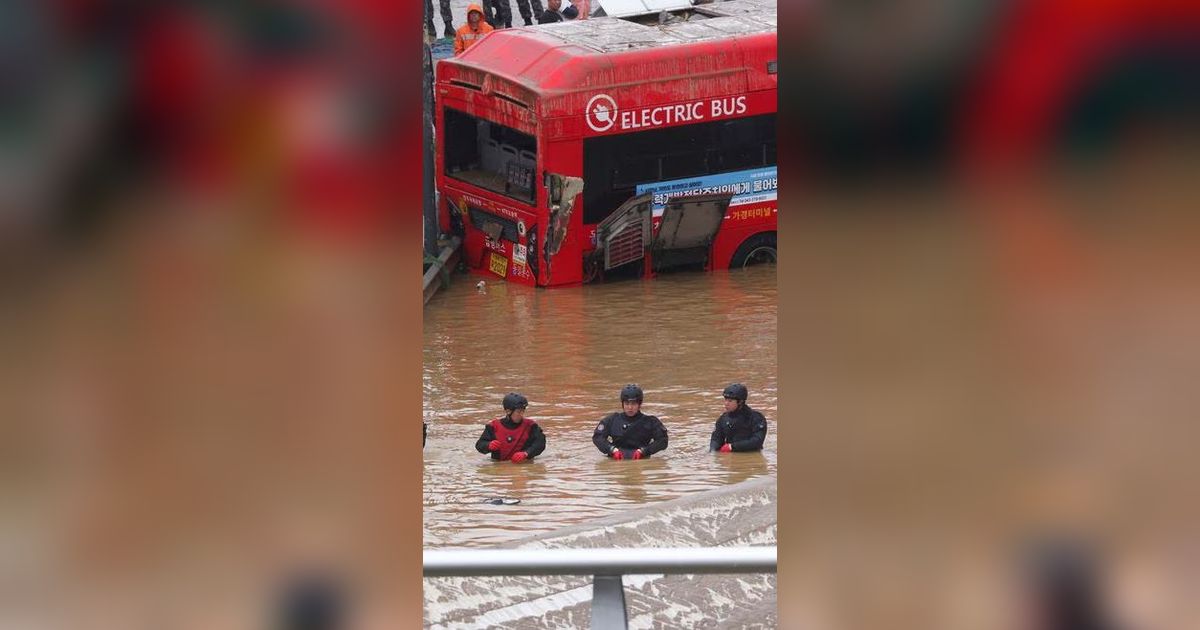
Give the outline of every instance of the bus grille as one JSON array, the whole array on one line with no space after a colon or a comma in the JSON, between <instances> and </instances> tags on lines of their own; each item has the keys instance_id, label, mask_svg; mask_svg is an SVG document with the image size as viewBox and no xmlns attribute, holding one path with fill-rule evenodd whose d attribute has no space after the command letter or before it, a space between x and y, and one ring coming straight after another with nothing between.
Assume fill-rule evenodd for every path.
<instances>
[{"instance_id":1,"label":"bus grille","mask_svg":"<svg viewBox=\"0 0 1200 630\"><path fill-rule=\"evenodd\" d=\"M605 250L605 269L610 269L644 258L643 226L639 223L632 223L610 239Z\"/></svg>"}]
</instances>

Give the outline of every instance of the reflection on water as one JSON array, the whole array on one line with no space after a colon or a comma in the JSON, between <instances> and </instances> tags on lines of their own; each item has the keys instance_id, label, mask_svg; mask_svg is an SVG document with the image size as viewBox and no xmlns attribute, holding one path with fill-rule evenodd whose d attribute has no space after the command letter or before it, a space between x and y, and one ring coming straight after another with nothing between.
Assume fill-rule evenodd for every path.
<instances>
[{"instance_id":1,"label":"reflection on water","mask_svg":"<svg viewBox=\"0 0 1200 630\"><path fill-rule=\"evenodd\" d=\"M426 307L424 314L424 410L430 424L424 474L425 546L491 545L521 536L549 531L636 507L776 472L776 275L773 266L734 272L671 274L649 282L633 281L542 291L490 281L483 293L463 277ZM646 391L645 413L659 416L669 430L669 449L649 460L621 462L605 459L591 443L591 434L601 417L619 410L618 390L629 381L639 383ZM472 448L485 423L500 414L501 396L516 389L530 398L529 416L539 421L547 436L547 450L530 466L491 461ZM765 413L771 424L763 454L708 454L707 445L714 421L722 411L721 389L732 381L743 381L750 389L749 405ZM497 506L482 502L497 495L522 499L518 506Z\"/></svg>"}]
</instances>

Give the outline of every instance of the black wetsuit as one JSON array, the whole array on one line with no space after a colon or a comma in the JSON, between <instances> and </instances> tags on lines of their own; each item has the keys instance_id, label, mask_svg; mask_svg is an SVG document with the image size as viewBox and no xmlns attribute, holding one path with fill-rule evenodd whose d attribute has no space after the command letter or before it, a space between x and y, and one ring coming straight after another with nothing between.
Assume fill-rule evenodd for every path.
<instances>
[{"instance_id":1,"label":"black wetsuit","mask_svg":"<svg viewBox=\"0 0 1200 630\"><path fill-rule=\"evenodd\" d=\"M727 412L721 415L716 422L710 441L710 451L718 451L723 444L730 443L732 451L754 451L761 450L767 433L767 422L763 414L750 408L743 403L740 408L732 412Z\"/></svg>"},{"instance_id":2,"label":"black wetsuit","mask_svg":"<svg viewBox=\"0 0 1200 630\"><path fill-rule=\"evenodd\" d=\"M624 458L633 458L633 451L640 448L645 458L668 447L667 430L657 417L643 414L639 411L635 416L630 417L621 412L611 414L602 420L595 429L592 442L603 454L610 455L613 450L620 449Z\"/></svg>"},{"instance_id":3,"label":"black wetsuit","mask_svg":"<svg viewBox=\"0 0 1200 630\"><path fill-rule=\"evenodd\" d=\"M530 459L544 452L546 445L546 438L540 426L534 420L526 418L523 422L530 422L532 425L523 447L514 450L519 451L525 451ZM499 452L489 451L489 445L491 441L496 439L496 433L489 421L476 445L476 449L482 454L491 454L492 459L500 459ZM519 425L513 422L506 416L499 420L503 426L509 429L516 429Z\"/></svg>"}]
</instances>

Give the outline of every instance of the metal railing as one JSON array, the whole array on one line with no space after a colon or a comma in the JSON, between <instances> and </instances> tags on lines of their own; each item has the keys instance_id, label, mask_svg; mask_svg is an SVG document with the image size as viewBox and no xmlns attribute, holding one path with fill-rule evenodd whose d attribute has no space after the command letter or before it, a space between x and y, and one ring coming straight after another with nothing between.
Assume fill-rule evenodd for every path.
<instances>
[{"instance_id":1,"label":"metal railing","mask_svg":"<svg viewBox=\"0 0 1200 630\"><path fill-rule=\"evenodd\" d=\"M458 236L453 236L443 248L437 257L425 272L423 278L423 303L427 303L437 291L441 285L441 276L444 268L451 268L458 253L461 240Z\"/></svg>"},{"instance_id":2,"label":"metal railing","mask_svg":"<svg viewBox=\"0 0 1200 630\"><path fill-rule=\"evenodd\" d=\"M426 550L423 554L423 575L427 577L593 575L593 589L591 609L591 629L596 630L626 630L627 617L622 580L622 575L657 574L737 574L777 572L777 547L756 547L674 548L512 549L478 549Z\"/></svg>"}]
</instances>

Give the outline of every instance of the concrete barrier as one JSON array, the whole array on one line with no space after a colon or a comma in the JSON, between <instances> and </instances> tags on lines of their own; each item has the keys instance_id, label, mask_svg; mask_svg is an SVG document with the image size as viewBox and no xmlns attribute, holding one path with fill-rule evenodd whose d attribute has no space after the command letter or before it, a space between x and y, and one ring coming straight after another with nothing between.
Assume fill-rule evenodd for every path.
<instances>
[{"instance_id":1,"label":"concrete barrier","mask_svg":"<svg viewBox=\"0 0 1200 630\"><path fill-rule=\"evenodd\" d=\"M516 541L504 547L517 549L671 547L709 547L777 544L775 478L761 478L645 507L623 514ZM588 627L591 595L591 576L565 578L547 577L435 578L425 579L425 621L428 628L530 627L559 628ZM630 628L673 627L704 628L773 628L776 624L775 575L626 576L624 581Z\"/></svg>"}]
</instances>

